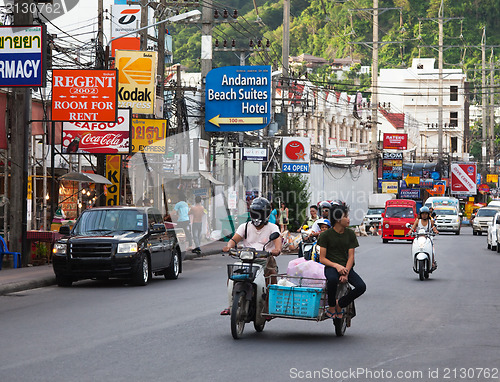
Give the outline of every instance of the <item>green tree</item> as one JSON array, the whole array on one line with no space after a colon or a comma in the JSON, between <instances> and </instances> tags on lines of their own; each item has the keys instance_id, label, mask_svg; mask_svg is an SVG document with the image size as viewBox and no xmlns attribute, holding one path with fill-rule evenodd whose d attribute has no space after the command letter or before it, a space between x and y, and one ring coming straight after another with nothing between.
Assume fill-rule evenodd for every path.
<instances>
[{"instance_id":1,"label":"green tree","mask_svg":"<svg viewBox=\"0 0 500 382\"><path fill-rule=\"evenodd\" d=\"M308 182L306 178L300 175L293 175L285 173L281 173L273 177L274 190L273 197L274 208L279 208L279 203L284 201L289 210L289 228L293 231L297 230L298 227L305 218L310 197L310 193L308 190Z\"/></svg>"}]
</instances>

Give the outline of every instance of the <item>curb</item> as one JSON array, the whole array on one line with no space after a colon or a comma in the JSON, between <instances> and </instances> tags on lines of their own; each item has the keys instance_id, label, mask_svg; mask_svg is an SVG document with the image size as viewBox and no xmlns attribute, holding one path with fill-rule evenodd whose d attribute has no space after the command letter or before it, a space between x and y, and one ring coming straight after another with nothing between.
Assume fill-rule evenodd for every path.
<instances>
[{"instance_id":1,"label":"curb","mask_svg":"<svg viewBox=\"0 0 500 382\"><path fill-rule=\"evenodd\" d=\"M4 295L17 292L49 286L56 284L55 276L51 276L49 277L44 277L39 279L19 282L15 282L4 285L0 287L0 295Z\"/></svg>"},{"instance_id":2,"label":"curb","mask_svg":"<svg viewBox=\"0 0 500 382\"><path fill-rule=\"evenodd\" d=\"M0 286L0 296L27 290L39 288L54 285L56 284L56 280L55 276L47 276L41 277L37 279L8 283ZM203 257L220 253L220 249L210 249L199 254L188 252L187 251L184 260L192 260L196 258Z\"/></svg>"}]
</instances>

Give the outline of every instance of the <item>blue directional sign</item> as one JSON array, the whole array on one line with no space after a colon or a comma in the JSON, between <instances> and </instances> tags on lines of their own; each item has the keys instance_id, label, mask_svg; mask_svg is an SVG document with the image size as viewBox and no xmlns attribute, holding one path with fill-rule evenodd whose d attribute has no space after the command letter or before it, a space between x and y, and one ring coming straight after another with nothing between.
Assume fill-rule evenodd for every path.
<instances>
[{"instance_id":1,"label":"blue directional sign","mask_svg":"<svg viewBox=\"0 0 500 382\"><path fill-rule=\"evenodd\" d=\"M206 76L205 97L205 131L226 132L251 131L264 128L269 124L271 117L271 66L229 66L211 70Z\"/></svg>"}]
</instances>

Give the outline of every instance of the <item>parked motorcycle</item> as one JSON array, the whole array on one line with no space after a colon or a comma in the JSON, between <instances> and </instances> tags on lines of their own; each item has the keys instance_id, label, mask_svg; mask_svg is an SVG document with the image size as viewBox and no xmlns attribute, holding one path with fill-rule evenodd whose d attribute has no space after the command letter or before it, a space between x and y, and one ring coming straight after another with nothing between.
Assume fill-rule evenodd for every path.
<instances>
[{"instance_id":1,"label":"parked motorcycle","mask_svg":"<svg viewBox=\"0 0 500 382\"><path fill-rule=\"evenodd\" d=\"M435 234L424 229L420 229L411 235L415 237L412 246L413 270L419 275L419 279L422 280L428 279L430 274L436 269L433 268L434 250L434 246L432 237L436 235Z\"/></svg>"},{"instance_id":2,"label":"parked motorcycle","mask_svg":"<svg viewBox=\"0 0 500 382\"><path fill-rule=\"evenodd\" d=\"M265 251L266 245L279 237L279 233L275 232L270 235L269 240L264 246L264 251L258 251L253 248L249 248L231 249L229 253L233 257L241 260L236 263L227 265L227 269L229 281L233 286L227 289L232 291L232 303L230 316L231 320L231 333L234 339L239 339L242 335L244 330L245 324L253 321L255 330L262 333L267 319L261 315L265 306L266 292L266 281L264 275L264 267L253 262L259 258L265 258L272 255Z\"/></svg>"}]
</instances>

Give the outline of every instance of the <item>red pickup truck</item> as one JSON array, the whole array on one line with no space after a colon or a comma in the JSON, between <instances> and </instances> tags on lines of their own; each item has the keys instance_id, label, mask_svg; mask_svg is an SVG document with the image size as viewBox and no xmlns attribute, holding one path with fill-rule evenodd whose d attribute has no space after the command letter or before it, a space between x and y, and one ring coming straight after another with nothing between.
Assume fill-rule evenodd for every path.
<instances>
[{"instance_id":1,"label":"red pickup truck","mask_svg":"<svg viewBox=\"0 0 500 382\"><path fill-rule=\"evenodd\" d=\"M387 243L390 240L407 240L412 241L413 237L407 237L406 234L410 231L406 226L407 222L413 225L417 216L416 203L414 200L400 199L395 199L393 200L387 200L385 207L385 211L382 215L382 237L383 243Z\"/></svg>"}]
</instances>

